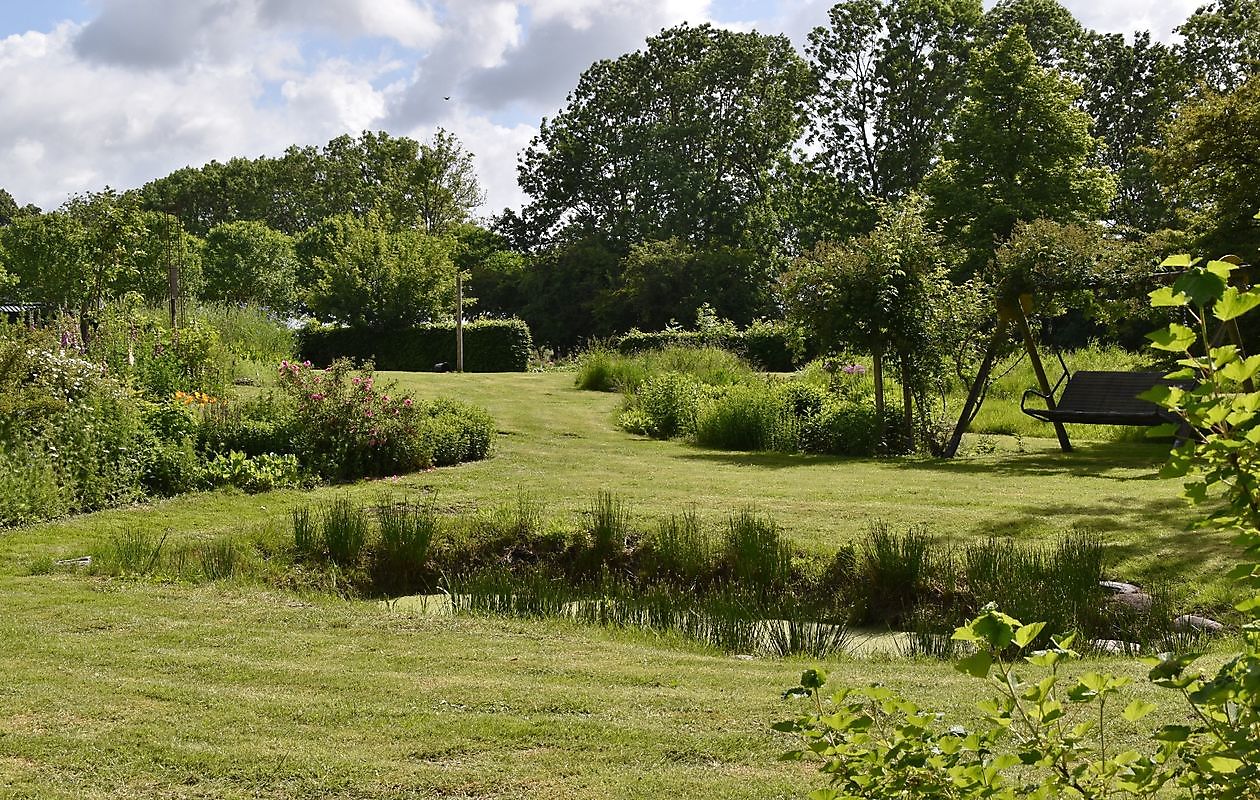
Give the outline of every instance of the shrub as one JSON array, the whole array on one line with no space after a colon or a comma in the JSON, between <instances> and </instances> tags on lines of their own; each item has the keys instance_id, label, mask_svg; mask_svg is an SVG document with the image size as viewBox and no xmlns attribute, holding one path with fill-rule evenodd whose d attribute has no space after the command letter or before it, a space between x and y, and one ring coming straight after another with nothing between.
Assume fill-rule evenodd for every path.
<instances>
[{"instance_id":1,"label":"shrub","mask_svg":"<svg viewBox=\"0 0 1260 800\"><path fill-rule=\"evenodd\" d=\"M232 357L214 329L194 318L187 321L178 329L172 330L163 318L128 303L120 303L107 310L88 350L92 360L106 365L110 374L138 389L150 399L161 401L180 391L188 393L203 392L218 396L223 395L233 376Z\"/></svg>"},{"instance_id":2,"label":"shrub","mask_svg":"<svg viewBox=\"0 0 1260 800\"><path fill-rule=\"evenodd\" d=\"M640 388L634 402L622 417L623 427L655 437L668 439L694 430L703 387L698 380L686 374L675 372L668 372L648 379Z\"/></svg>"},{"instance_id":3,"label":"shrub","mask_svg":"<svg viewBox=\"0 0 1260 800\"><path fill-rule=\"evenodd\" d=\"M205 470L191 438L175 441L158 439L151 444L144 462L143 485L149 493L168 497L196 490L205 483Z\"/></svg>"},{"instance_id":4,"label":"shrub","mask_svg":"<svg viewBox=\"0 0 1260 800\"><path fill-rule=\"evenodd\" d=\"M396 392L392 383L379 384L370 365L355 376L348 361L338 360L324 374L316 374L308 363L283 362L280 368L280 387L294 403L295 418L302 421L292 433L293 448L307 467L328 479L345 480L361 477L399 474L488 456L494 424L484 411L446 399L423 404Z\"/></svg>"},{"instance_id":5,"label":"shrub","mask_svg":"<svg viewBox=\"0 0 1260 800\"><path fill-rule=\"evenodd\" d=\"M456 357L454 323L432 323L402 330L387 331L353 328L308 328L299 335L299 350L302 358L320 366L327 366L342 358L373 362L380 370L433 371L437 364L444 364L448 370L454 369ZM533 350L533 341L528 326L519 319L496 320L485 319L468 322L464 327L464 369L470 372L522 372L527 370Z\"/></svg>"},{"instance_id":6,"label":"shrub","mask_svg":"<svg viewBox=\"0 0 1260 800\"><path fill-rule=\"evenodd\" d=\"M0 445L0 527L21 525L58 516L70 510L70 497L61 484L51 462L42 451L34 447L17 445Z\"/></svg>"},{"instance_id":7,"label":"shrub","mask_svg":"<svg viewBox=\"0 0 1260 800\"><path fill-rule=\"evenodd\" d=\"M280 455L267 453L251 457L237 451L231 451L214 458L204 466L203 481L210 487L231 486L249 493L258 493L283 488L293 488L301 485L301 473L297 458L289 454Z\"/></svg>"},{"instance_id":8,"label":"shrub","mask_svg":"<svg viewBox=\"0 0 1260 800\"><path fill-rule=\"evenodd\" d=\"M697 444L724 450L796 452L798 448L799 418L792 414L783 397L771 387L763 384L729 386L701 404L696 416L694 439Z\"/></svg>"},{"instance_id":9,"label":"shrub","mask_svg":"<svg viewBox=\"0 0 1260 800\"><path fill-rule=\"evenodd\" d=\"M646 379L648 374L646 365L643 359L624 356L603 346L597 346L589 349L578 358L575 384L577 388L590 391L632 391Z\"/></svg>"},{"instance_id":10,"label":"shrub","mask_svg":"<svg viewBox=\"0 0 1260 800\"><path fill-rule=\"evenodd\" d=\"M645 332L635 329L617 338L614 345L624 356L672 348L696 349L703 348L721 349L732 353L766 371L789 372L795 368L798 354L806 349L800 330L784 322L755 321L743 332L727 325L710 325L704 330L691 331L679 329L669 329L657 332Z\"/></svg>"},{"instance_id":11,"label":"shrub","mask_svg":"<svg viewBox=\"0 0 1260 800\"><path fill-rule=\"evenodd\" d=\"M202 453L212 456L238 450L251 457L269 453L297 455L300 425L293 400L283 393L268 392L243 401L191 402L190 407L195 409L199 422L196 430L198 446Z\"/></svg>"},{"instance_id":12,"label":"shrub","mask_svg":"<svg viewBox=\"0 0 1260 800\"><path fill-rule=\"evenodd\" d=\"M578 388L597 391L635 392L648 378L671 372L675 372L693 377L700 383L717 386L747 382L755 378L756 374L746 361L731 352L714 347L696 347L673 345L661 349L626 354L622 354L603 346L595 346L579 357L576 384Z\"/></svg>"}]
</instances>

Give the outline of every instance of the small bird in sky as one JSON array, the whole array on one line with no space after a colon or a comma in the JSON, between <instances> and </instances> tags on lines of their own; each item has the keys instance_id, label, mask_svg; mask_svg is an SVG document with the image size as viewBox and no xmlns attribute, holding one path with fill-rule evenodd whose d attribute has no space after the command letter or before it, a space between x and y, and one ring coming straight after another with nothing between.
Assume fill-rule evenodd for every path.
<instances>
[{"instance_id":1,"label":"small bird in sky","mask_svg":"<svg viewBox=\"0 0 1260 800\"><path fill-rule=\"evenodd\" d=\"M451 97L449 96L444 96L443 100L447 101L451 100Z\"/></svg>"}]
</instances>

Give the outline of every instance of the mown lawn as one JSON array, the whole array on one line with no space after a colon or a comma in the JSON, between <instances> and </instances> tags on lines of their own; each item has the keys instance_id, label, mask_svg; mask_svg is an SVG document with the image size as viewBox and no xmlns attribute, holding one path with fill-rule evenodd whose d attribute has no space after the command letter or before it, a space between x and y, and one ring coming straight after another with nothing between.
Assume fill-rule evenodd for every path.
<instances>
[{"instance_id":1,"label":"mown lawn","mask_svg":"<svg viewBox=\"0 0 1260 800\"><path fill-rule=\"evenodd\" d=\"M1117 575L1145 580L1170 575L1196 581L1205 599L1223 591L1227 544L1220 538L1187 530L1195 514L1181 503L1178 484L1155 477L1164 452L1156 445L1095 443L1064 457L1046 440L1024 440L1024 454L1006 449L945 464L916 459L869 461L721 453L628 436L614 427L617 396L577 392L569 375L394 375L420 395L453 395L488 407L501 428L496 456L489 461L373 483L253 496L216 493L97 514L0 534L0 797L342 797L347 798L680 796L797 797L820 782L810 770L773 759L788 744L766 729L787 711L777 692L795 681L805 661L744 660L671 640L555 623L421 616L369 602L348 602L232 583L198 586L27 572L41 559L77 556L126 529L200 538L253 525L282 525L290 507L334 496L435 491L441 508L465 510L505 505L527 491L560 519L582 513L602 488L618 492L641 521L693 505L712 524L747 504L771 514L797 542L822 549L860 536L874 518L899 527L922 524L954 542L997 534L1043 540L1076 525L1097 530L1114 549ZM882 659L849 659L829 665L834 675L849 682L885 681L936 707L968 715L978 685L945 665ZM1166 698L1152 725L1176 713L1176 703ZM1105 666L1139 676L1142 666L1118 661Z\"/></svg>"}]
</instances>

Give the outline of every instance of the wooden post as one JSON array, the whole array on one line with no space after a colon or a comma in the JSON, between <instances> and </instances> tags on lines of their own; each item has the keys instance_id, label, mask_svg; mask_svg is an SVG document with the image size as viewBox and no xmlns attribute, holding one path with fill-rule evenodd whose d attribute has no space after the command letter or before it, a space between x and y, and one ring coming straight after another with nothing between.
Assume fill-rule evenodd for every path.
<instances>
[{"instance_id":1,"label":"wooden post","mask_svg":"<svg viewBox=\"0 0 1260 800\"><path fill-rule=\"evenodd\" d=\"M457 296L456 319L456 371L462 373L464 369L463 312L463 285L462 272L457 269Z\"/></svg>"},{"instance_id":2,"label":"wooden post","mask_svg":"<svg viewBox=\"0 0 1260 800\"><path fill-rule=\"evenodd\" d=\"M1045 395L1048 409L1053 411L1056 407L1052 394L1052 388L1040 359L1036 344L1026 317L1026 306L1030 305L1031 299L1029 295L1022 295L1013 310L1016 322L1021 334L1041 390ZM1062 451L1071 453L1072 449L1065 427L1062 422L1052 422Z\"/></svg>"},{"instance_id":3,"label":"wooden post","mask_svg":"<svg viewBox=\"0 0 1260 800\"><path fill-rule=\"evenodd\" d=\"M178 330L178 321L177 316L180 274L179 273L179 266L173 254L174 245L172 239L173 235L171 219L168 215L167 226L166 258L168 269L169 313L172 330Z\"/></svg>"},{"instance_id":4,"label":"wooden post","mask_svg":"<svg viewBox=\"0 0 1260 800\"><path fill-rule=\"evenodd\" d=\"M973 382L952 435L942 455L946 458L952 458L956 455L965 432L977 411L985 385L992 370L997 353L1006 334L1010 321L1005 312L1000 309L998 323L987 347L979 370Z\"/></svg>"}]
</instances>

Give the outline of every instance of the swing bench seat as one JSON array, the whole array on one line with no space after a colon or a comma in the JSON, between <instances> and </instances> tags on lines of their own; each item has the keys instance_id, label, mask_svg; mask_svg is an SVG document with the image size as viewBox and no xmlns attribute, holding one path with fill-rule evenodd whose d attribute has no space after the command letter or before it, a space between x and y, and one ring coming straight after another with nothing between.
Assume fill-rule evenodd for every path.
<instances>
[{"instance_id":1,"label":"swing bench seat","mask_svg":"<svg viewBox=\"0 0 1260 800\"><path fill-rule=\"evenodd\" d=\"M1021 411L1031 417L1048 422L1079 424L1152 426L1180 421L1164 409L1137 396L1158 385L1183 385L1179 382L1167 379L1161 372L1078 371L1070 374L1060 396L1053 409L1028 407L1027 402L1030 396L1035 396L1050 404L1054 388L1049 395L1033 389L1026 391L1021 399Z\"/></svg>"}]
</instances>

